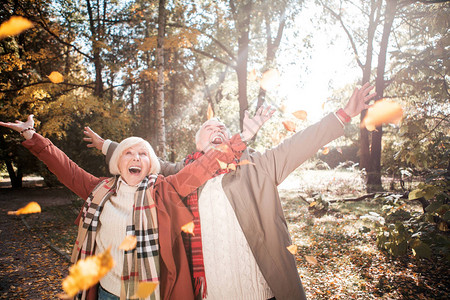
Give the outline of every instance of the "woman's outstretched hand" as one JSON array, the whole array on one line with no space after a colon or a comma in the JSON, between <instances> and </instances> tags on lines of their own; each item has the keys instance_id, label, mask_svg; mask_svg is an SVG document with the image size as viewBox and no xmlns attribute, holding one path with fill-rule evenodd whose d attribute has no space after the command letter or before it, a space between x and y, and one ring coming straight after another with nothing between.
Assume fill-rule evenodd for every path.
<instances>
[{"instance_id":1,"label":"woman's outstretched hand","mask_svg":"<svg viewBox=\"0 0 450 300\"><path fill-rule=\"evenodd\" d=\"M33 136L34 132L34 114L33 116L32 114L28 116L27 121L24 122L17 120L13 123L14 122L1 122L0 120L0 126L6 127L18 132L23 135L26 139L30 139Z\"/></svg>"}]
</instances>

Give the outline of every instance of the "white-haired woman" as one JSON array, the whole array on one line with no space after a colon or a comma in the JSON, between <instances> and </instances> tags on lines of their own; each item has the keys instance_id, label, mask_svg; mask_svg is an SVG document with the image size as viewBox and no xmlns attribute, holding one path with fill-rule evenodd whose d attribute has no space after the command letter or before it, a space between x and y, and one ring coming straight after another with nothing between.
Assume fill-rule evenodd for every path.
<instances>
[{"instance_id":1,"label":"white-haired woman","mask_svg":"<svg viewBox=\"0 0 450 300\"><path fill-rule=\"evenodd\" d=\"M100 280L100 284L82 293L82 299L129 299L136 291L138 282L159 281L158 289L147 299L194 299L189 267L181 235L181 227L193 220L191 213L181 202L181 198L189 194L213 176L219 167L218 160L229 163L240 156L245 147L239 135L235 135L226 149L208 151L204 156L175 175L165 177L156 175L160 167L157 157L149 143L138 137L127 138L120 143L109 164L110 173L117 176L110 178L98 178L80 168L49 140L35 133L33 115L30 115L26 122L17 121L13 123L0 122L1 126L7 127L19 132L26 139L22 144L47 165L50 171L58 177L59 181L86 201L76 221L79 226L77 239L73 249L72 262L93 254L102 252L111 245L111 253L116 263L114 268ZM127 234L136 236L138 242L135 249L128 251L119 250L118 247Z\"/></svg>"}]
</instances>

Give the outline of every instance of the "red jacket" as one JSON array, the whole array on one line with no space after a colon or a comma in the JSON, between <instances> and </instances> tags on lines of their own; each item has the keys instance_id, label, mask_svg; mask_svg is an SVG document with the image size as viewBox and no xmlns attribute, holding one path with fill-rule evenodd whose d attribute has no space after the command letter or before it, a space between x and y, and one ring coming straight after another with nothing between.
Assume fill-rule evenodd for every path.
<instances>
[{"instance_id":1,"label":"red jacket","mask_svg":"<svg viewBox=\"0 0 450 300\"><path fill-rule=\"evenodd\" d=\"M235 157L239 158L246 146L241 140L239 135L235 135L230 141L230 145L233 152L209 151L194 163L186 167L177 174L166 177L159 175L152 189L151 194L157 207L160 250L160 277L161 299L194 299L194 295L191 276L181 234L181 226L192 221L192 215L179 198L186 196L210 179L219 167L217 160L230 163ZM32 138L23 142L24 146L47 165L48 169L58 177L59 181L79 196L86 200L91 192L104 178L98 178L85 171L67 157L62 151L52 144L50 140L44 138L36 132ZM87 299L97 299L97 290L95 286L88 291ZM77 225L80 220L81 212L76 220Z\"/></svg>"}]
</instances>

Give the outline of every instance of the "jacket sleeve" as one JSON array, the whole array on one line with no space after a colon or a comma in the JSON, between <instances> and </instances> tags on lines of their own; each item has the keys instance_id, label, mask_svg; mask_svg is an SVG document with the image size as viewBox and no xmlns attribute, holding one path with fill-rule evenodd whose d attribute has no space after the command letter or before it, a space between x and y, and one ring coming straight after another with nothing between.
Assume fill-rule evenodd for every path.
<instances>
[{"instance_id":1,"label":"jacket sleeve","mask_svg":"<svg viewBox=\"0 0 450 300\"><path fill-rule=\"evenodd\" d=\"M239 134L234 135L226 145L228 145L218 150L212 149L207 152L194 162L186 166L180 171L177 174L166 177L166 182L170 183L174 188L174 189L182 198L188 195L199 187L212 177L220 167L218 160L227 164L232 162L237 159L240 159L241 156L246 147Z\"/></svg>"},{"instance_id":2,"label":"jacket sleeve","mask_svg":"<svg viewBox=\"0 0 450 300\"><path fill-rule=\"evenodd\" d=\"M86 200L90 193L95 187L99 183L100 179L88 173L67 157L67 155L58 148L49 140L36 133L35 133L31 139L27 140L22 143L30 152L46 164L49 170L54 174L55 174L60 182L79 196Z\"/></svg>"},{"instance_id":3,"label":"jacket sleeve","mask_svg":"<svg viewBox=\"0 0 450 300\"><path fill-rule=\"evenodd\" d=\"M184 162L182 161L176 163L172 163L167 161L162 160L158 158L161 167L160 174L167 176L175 174L179 172L184 166ZM109 162L114 152L118 145L118 143L113 141L111 141L108 146L107 150L106 151L106 157L105 157L107 165L109 165Z\"/></svg>"},{"instance_id":4,"label":"jacket sleeve","mask_svg":"<svg viewBox=\"0 0 450 300\"><path fill-rule=\"evenodd\" d=\"M342 124L334 114L329 114L320 121L295 134L291 137L285 140L277 146L261 154L252 155L253 162L259 165L274 181L277 186L292 172L304 162L315 154L320 148L344 134L344 129Z\"/></svg>"}]
</instances>

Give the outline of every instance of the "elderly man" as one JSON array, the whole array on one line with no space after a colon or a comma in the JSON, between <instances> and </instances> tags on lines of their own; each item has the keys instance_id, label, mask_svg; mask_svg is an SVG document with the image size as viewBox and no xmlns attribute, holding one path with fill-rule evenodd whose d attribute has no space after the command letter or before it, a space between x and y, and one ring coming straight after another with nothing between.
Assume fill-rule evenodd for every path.
<instances>
[{"instance_id":1,"label":"elderly man","mask_svg":"<svg viewBox=\"0 0 450 300\"><path fill-rule=\"evenodd\" d=\"M247 160L251 163L237 165L233 171L228 170L207 181L202 187L187 197L186 204L194 215L196 227L194 233L186 242L196 291L201 299L253 299L257 300L274 299L306 299L296 266L295 258L286 248L292 244L281 205L277 187L287 176L322 147L340 136L344 134L344 124L368 107L367 102L374 97L375 93L369 94L373 87L366 83L361 89L356 89L344 109L339 110L326 116L320 121L286 139L279 145L262 153L245 150L240 161ZM214 119L203 123L196 136L197 152L187 157L183 164L191 163L210 147L213 147L230 138L227 128L219 121ZM85 133L89 136L88 140L99 149L101 144L105 153L111 142L105 142L93 132L88 129ZM169 170L174 173L179 164L162 167L163 172Z\"/></svg>"}]
</instances>

